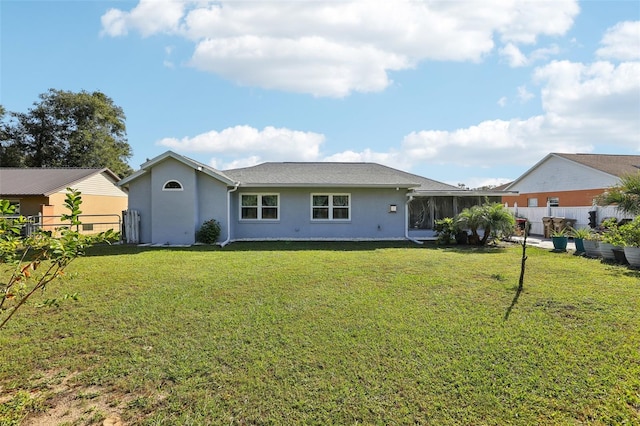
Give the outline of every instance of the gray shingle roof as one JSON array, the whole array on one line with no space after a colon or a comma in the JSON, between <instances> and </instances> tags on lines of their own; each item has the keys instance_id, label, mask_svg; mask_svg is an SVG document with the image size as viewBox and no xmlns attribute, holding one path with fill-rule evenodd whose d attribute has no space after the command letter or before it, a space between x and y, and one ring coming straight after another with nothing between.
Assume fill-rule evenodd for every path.
<instances>
[{"instance_id":1,"label":"gray shingle roof","mask_svg":"<svg viewBox=\"0 0 640 426\"><path fill-rule=\"evenodd\" d=\"M453 186L378 164L374 163L345 163L323 162L268 162L251 167L227 170L223 173L244 186L256 186L265 187L270 186L361 187L384 187L421 188L432 190L446 190L459 189Z\"/></svg>"},{"instance_id":2,"label":"gray shingle roof","mask_svg":"<svg viewBox=\"0 0 640 426\"><path fill-rule=\"evenodd\" d=\"M63 190L67 187L71 186L75 183L93 175L106 171L113 176L115 181L118 181L117 177L107 169L87 168L0 168L0 195L4 196L31 195L41 195L45 196Z\"/></svg>"},{"instance_id":3,"label":"gray shingle roof","mask_svg":"<svg viewBox=\"0 0 640 426\"><path fill-rule=\"evenodd\" d=\"M579 163L600 171L619 177L626 175L637 173L640 169L640 155L620 155L598 154L572 154L554 153L554 155Z\"/></svg>"}]
</instances>

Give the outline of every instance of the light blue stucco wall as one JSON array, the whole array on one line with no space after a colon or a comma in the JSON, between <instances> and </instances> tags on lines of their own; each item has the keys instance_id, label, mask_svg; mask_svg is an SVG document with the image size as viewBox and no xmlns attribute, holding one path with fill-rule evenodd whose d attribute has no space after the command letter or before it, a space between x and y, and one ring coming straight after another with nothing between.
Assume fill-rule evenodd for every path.
<instances>
[{"instance_id":1,"label":"light blue stucco wall","mask_svg":"<svg viewBox=\"0 0 640 426\"><path fill-rule=\"evenodd\" d=\"M249 188L241 186L237 191L231 193L230 216L231 240L343 240L356 239L379 240L403 239L405 235L406 190L361 188ZM195 233L204 221L214 219L220 222L222 230L219 242L227 239L227 192L230 188L224 183L204 173L173 159L168 159L155 165L145 174L129 184L129 207L139 211L141 216L140 239L141 243L164 244L194 244ZM311 219L311 194L351 194L351 217L349 221L315 221ZM275 221L252 221L240 220L239 200L242 193L279 194L279 219ZM176 180L182 184L183 191L163 191L164 184L170 180ZM390 213L388 207L393 204L397 206L397 213Z\"/></svg>"},{"instance_id":2,"label":"light blue stucco wall","mask_svg":"<svg viewBox=\"0 0 640 426\"><path fill-rule=\"evenodd\" d=\"M172 159L168 159L154 166L151 175L151 184L152 198L151 202L152 214L152 231L151 242L155 244L168 244L172 245L183 244L193 244L195 240L196 221L197 217L196 204L197 187L194 169ZM164 184L171 179L181 183L183 190L179 191L163 191Z\"/></svg>"},{"instance_id":3,"label":"light blue stucco wall","mask_svg":"<svg viewBox=\"0 0 640 426\"><path fill-rule=\"evenodd\" d=\"M222 182L202 172L197 172L197 200L198 204L196 224L196 229L199 229L202 223L208 220L213 219L217 220L221 226L221 234L219 240L220 242L226 240L227 236L227 186Z\"/></svg>"},{"instance_id":4,"label":"light blue stucco wall","mask_svg":"<svg viewBox=\"0 0 640 426\"><path fill-rule=\"evenodd\" d=\"M304 239L313 240L334 239L338 240L345 239L402 239L405 235L405 203L407 199L405 190L387 189L349 188L250 188L241 187L237 192L232 193L231 206L232 240L258 239ZM348 222L334 221L312 221L311 216L311 194L318 193L349 193L351 197L351 218ZM280 218L276 221L248 221L240 220L239 198L242 193L255 193L272 194L276 193L280 195ZM388 207L392 204L397 205L397 213L390 213Z\"/></svg>"},{"instance_id":5,"label":"light blue stucco wall","mask_svg":"<svg viewBox=\"0 0 640 426\"><path fill-rule=\"evenodd\" d=\"M152 219L151 210L152 212L151 203L152 194L151 189L151 173L146 173L129 184L128 201L128 208L131 210L136 210L140 215L139 242L151 242Z\"/></svg>"},{"instance_id":6,"label":"light blue stucco wall","mask_svg":"<svg viewBox=\"0 0 640 426\"><path fill-rule=\"evenodd\" d=\"M177 245L194 243L196 232L205 220L216 219L221 223L222 233L220 241L226 239L227 233L227 194L227 185L204 173L170 158L155 165L146 173L129 184L129 207L139 211L141 217L140 226L140 243ZM163 191L164 184L171 179L182 183L183 191Z\"/></svg>"}]
</instances>

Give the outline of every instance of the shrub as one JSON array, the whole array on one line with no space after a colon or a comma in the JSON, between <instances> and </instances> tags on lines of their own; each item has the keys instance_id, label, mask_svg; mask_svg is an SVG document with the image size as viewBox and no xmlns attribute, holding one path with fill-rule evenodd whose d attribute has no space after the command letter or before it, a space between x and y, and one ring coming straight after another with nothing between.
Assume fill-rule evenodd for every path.
<instances>
[{"instance_id":1,"label":"shrub","mask_svg":"<svg viewBox=\"0 0 640 426\"><path fill-rule=\"evenodd\" d=\"M457 227L455 226L455 222L453 218L443 218L435 221L435 230L438 237L437 242L439 244L449 244L453 242L453 238L457 231Z\"/></svg>"},{"instance_id":2,"label":"shrub","mask_svg":"<svg viewBox=\"0 0 640 426\"><path fill-rule=\"evenodd\" d=\"M471 232L468 243L480 245L485 245L490 237L494 238L499 238L504 235L512 235L515 228L515 219L512 213L500 203L492 203L486 202L482 205L477 205L464 209L455 219L455 225L460 229L468 228ZM484 233L481 238L478 233L478 229L483 229Z\"/></svg>"},{"instance_id":3,"label":"shrub","mask_svg":"<svg viewBox=\"0 0 640 426\"><path fill-rule=\"evenodd\" d=\"M215 219L211 219L204 222L201 227L196 234L196 241L201 243L208 244L214 244L218 239L221 233L221 227L219 222Z\"/></svg>"},{"instance_id":4,"label":"shrub","mask_svg":"<svg viewBox=\"0 0 640 426\"><path fill-rule=\"evenodd\" d=\"M624 246L625 244L624 238L620 229L618 226L616 218L610 218L603 222L604 232L602 235L602 241L605 243L611 244L614 246Z\"/></svg>"},{"instance_id":5,"label":"shrub","mask_svg":"<svg viewBox=\"0 0 640 426\"><path fill-rule=\"evenodd\" d=\"M621 235L623 241L626 246L640 247L640 216L638 216L631 222L629 222L619 227L619 231Z\"/></svg>"}]
</instances>

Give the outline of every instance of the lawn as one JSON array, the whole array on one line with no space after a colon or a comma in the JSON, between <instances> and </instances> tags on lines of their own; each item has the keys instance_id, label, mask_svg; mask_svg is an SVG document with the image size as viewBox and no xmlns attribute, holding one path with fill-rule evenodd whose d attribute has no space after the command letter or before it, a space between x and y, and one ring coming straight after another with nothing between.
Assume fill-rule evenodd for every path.
<instances>
[{"instance_id":1,"label":"lawn","mask_svg":"<svg viewBox=\"0 0 640 426\"><path fill-rule=\"evenodd\" d=\"M524 290L507 321L504 317L516 291L520 269L521 246L488 249L446 248L399 243L236 243L222 249L206 247L178 248L97 247L70 266L65 280L46 290L48 299L79 291L79 301L65 301L59 308L27 306L0 334L0 424L104 424L190 425L213 424L341 424L527 425L536 424L640 424L640 272L590 259L530 247Z\"/></svg>"}]
</instances>

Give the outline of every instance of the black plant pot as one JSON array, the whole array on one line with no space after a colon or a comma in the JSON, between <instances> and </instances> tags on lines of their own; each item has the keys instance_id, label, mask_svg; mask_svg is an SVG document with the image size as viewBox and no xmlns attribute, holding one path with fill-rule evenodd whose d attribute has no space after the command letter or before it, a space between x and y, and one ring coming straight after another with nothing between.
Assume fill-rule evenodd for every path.
<instances>
[{"instance_id":1,"label":"black plant pot","mask_svg":"<svg viewBox=\"0 0 640 426\"><path fill-rule=\"evenodd\" d=\"M616 248L612 250L614 255L614 258L616 262L617 263L625 265L628 264L623 248Z\"/></svg>"},{"instance_id":2,"label":"black plant pot","mask_svg":"<svg viewBox=\"0 0 640 426\"><path fill-rule=\"evenodd\" d=\"M462 231L457 233L456 232L455 239L457 243L457 244L464 245L468 244L468 236L467 232Z\"/></svg>"}]
</instances>

